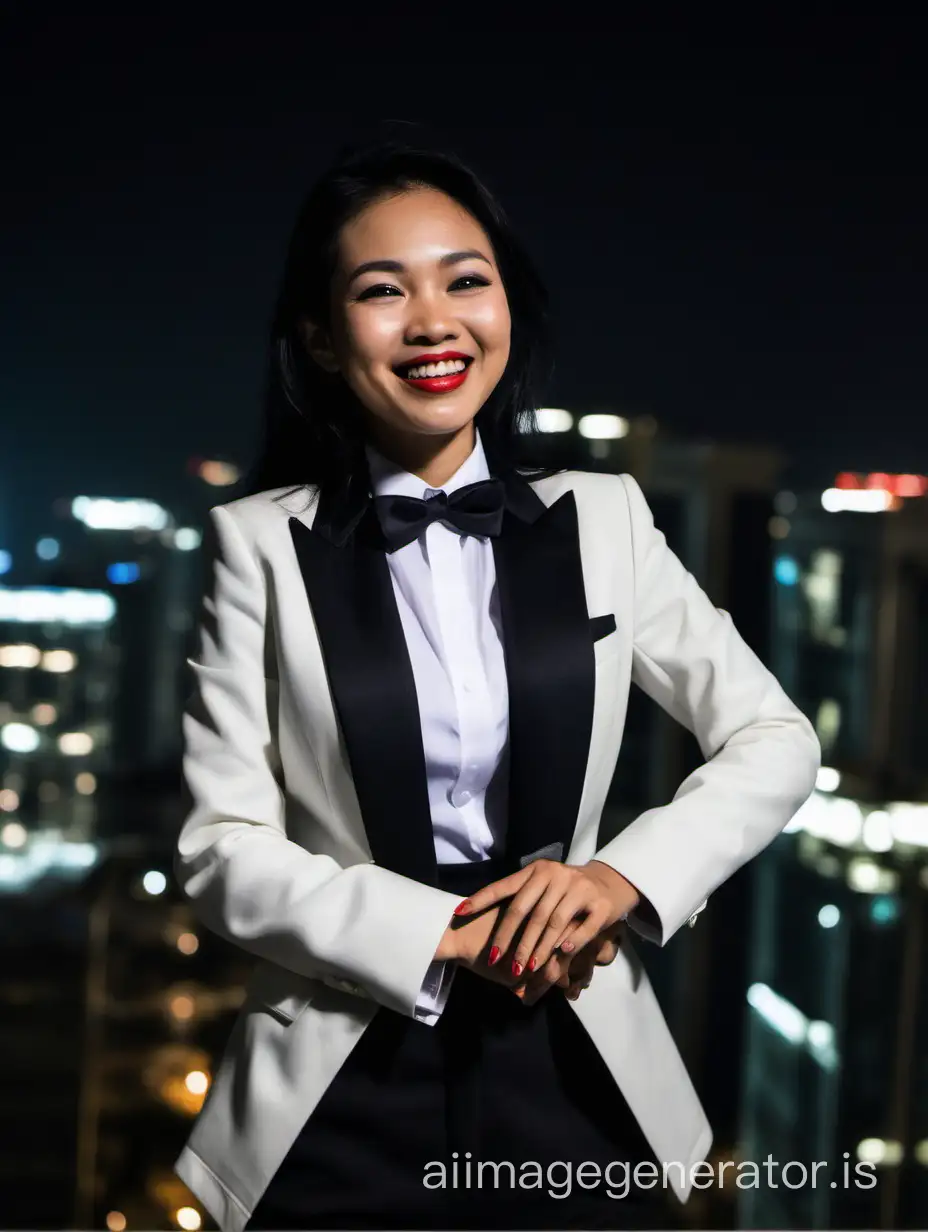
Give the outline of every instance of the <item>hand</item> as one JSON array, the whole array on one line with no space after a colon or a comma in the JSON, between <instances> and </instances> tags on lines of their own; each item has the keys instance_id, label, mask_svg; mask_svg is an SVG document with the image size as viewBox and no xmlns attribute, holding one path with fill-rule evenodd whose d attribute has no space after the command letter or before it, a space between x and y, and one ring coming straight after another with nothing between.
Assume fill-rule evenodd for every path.
<instances>
[{"instance_id":1,"label":"hand","mask_svg":"<svg viewBox=\"0 0 928 1232\"><path fill-rule=\"evenodd\" d=\"M490 960L492 938L500 912L500 907L489 907L479 914L456 918L446 930L435 953L435 960L453 960L489 981L506 986L520 996L524 988L513 973L512 954L506 955L504 961ZM554 979L566 975L571 959L568 954L557 954L552 957L548 965L555 973ZM554 983L553 978L532 1000L536 1000Z\"/></svg>"},{"instance_id":2,"label":"hand","mask_svg":"<svg viewBox=\"0 0 928 1232\"><path fill-rule=\"evenodd\" d=\"M623 920L604 930L581 950L571 956L567 971L552 979L553 974L551 965L559 956L555 953L540 973L532 975L513 991L528 1005L533 1004L553 986L561 988L569 999L576 1000L582 991L589 986L596 967L609 965L617 955L627 926Z\"/></svg>"},{"instance_id":3,"label":"hand","mask_svg":"<svg viewBox=\"0 0 928 1232\"><path fill-rule=\"evenodd\" d=\"M639 903L638 891L610 865L594 860L581 867L540 859L511 875L482 888L469 898L471 915L508 899L512 900L497 925L490 944L490 956L498 961L508 950L520 929L512 964L512 974L518 978L524 971L540 971L548 962L556 948L568 953L581 950L601 931L616 923Z\"/></svg>"}]
</instances>

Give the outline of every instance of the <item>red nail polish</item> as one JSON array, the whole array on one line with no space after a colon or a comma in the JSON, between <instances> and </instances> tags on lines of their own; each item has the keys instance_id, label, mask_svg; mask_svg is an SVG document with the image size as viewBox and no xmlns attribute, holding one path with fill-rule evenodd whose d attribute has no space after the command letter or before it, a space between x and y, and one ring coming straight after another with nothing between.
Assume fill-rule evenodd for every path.
<instances>
[{"instance_id":1,"label":"red nail polish","mask_svg":"<svg viewBox=\"0 0 928 1232\"><path fill-rule=\"evenodd\" d=\"M454 915L467 914L471 909L471 901L468 899L464 899L454 910Z\"/></svg>"},{"instance_id":2,"label":"red nail polish","mask_svg":"<svg viewBox=\"0 0 928 1232\"><path fill-rule=\"evenodd\" d=\"M488 956L488 965L491 966L497 962L500 956L500 950L498 946L494 945L491 949Z\"/></svg>"},{"instance_id":3,"label":"red nail polish","mask_svg":"<svg viewBox=\"0 0 928 1232\"><path fill-rule=\"evenodd\" d=\"M512 974L516 977L520 976L522 971L522 965L514 960L512 964Z\"/></svg>"},{"instance_id":4,"label":"red nail polish","mask_svg":"<svg viewBox=\"0 0 928 1232\"><path fill-rule=\"evenodd\" d=\"M528 967L529 971L534 971L537 965L537 960L533 955L528 962Z\"/></svg>"}]
</instances>

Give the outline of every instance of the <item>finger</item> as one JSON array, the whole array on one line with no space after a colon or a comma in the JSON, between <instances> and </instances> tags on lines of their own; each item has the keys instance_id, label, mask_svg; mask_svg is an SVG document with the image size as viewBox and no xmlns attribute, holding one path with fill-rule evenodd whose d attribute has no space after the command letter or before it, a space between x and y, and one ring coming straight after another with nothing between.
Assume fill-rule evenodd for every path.
<instances>
[{"instance_id":1,"label":"finger","mask_svg":"<svg viewBox=\"0 0 928 1232\"><path fill-rule=\"evenodd\" d=\"M596 963L595 954L591 947L587 947L570 961L568 969L569 983L589 980L592 976Z\"/></svg>"},{"instance_id":2,"label":"finger","mask_svg":"<svg viewBox=\"0 0 928 1232\"><path fill-rule=\"evenodd\" d=\"M589 901L589 888L581 883L570 889L562 898L550 915L547 925L537 941L532 957L535 959L536 967L543 965L551 955L559 938L570 921L580 915L589 912L591 905ZM588 924L585 920L570 939L573 944L570 952L580 949L583 943L579 940Z\"/></svg>"},{"instance_id":3,"label":"finger","mask_svg":"<svg viewBox=\"0 0 928 1232\"><path fill-rule=\"evenodd\" d=\"M582 949L595 939L600 932L608 925L611 910L615 910L604 897L591 904L584 919L580 923L569 939L573 947L573 953Z\"/></svg>"},{"instance_id":4,"label":"finger","mask_svg":"<svg viewBox=\"0 0 928 1232\"><path fill-rule=\"evenodd\" d=\"M540 969L549 956L541 957L538 950L538 942L549 926L552 917L559 918L560 905L569 891L569 880L563 877L558 877L549 882L543 894L526 920L515 950L514 961L520 968L535 971ZM514 974L519 975L514 966Z\"/></svg>"},{"instance_id":5,"label":"finger","mask_svg":"<svg viewBox=\"0 0 928 1232\"><path fill-rule=\"evenodd\" d=\"M526 988L526 1004L532 1004L536 1001L546 992L556 986L565 988L570 984L569 965L569 959L562 955L553 955L543 968L524 980Z\"/></svg>"},{"instance_id":6,"label":"finger","mask_svg":"<svg viewBox=\"0 0 928 1232\"><path fill-rule=\"evenodd\" d=\"M490 957L491 965L510 950L517 933L524 925L526 918L545 893L546 883L543 876L535 876L530 879L514 897L497 921L493 934L490 939ZM522 974L513 970L513 976Z\"/></svg>"},{"instance_id":7,"label":"finger","mask_svg":"<svg viewBox=\"0 0 928 1232\"><path fill-rule=\"evenodd\" d=\"M595 965L608 965L614 960L617 955L619 947L614 941L608 939L603 941L599 948L595 953L594 961Z\"/></svg>"},{"instance_id":8,"label":"finger","mask_svg":"<svg viewBox=\"0 0 928 1232\"><path fill-rule=\"evenodd\" d=\"M462 906L467 906L467 912L458 908L455 913L464 916L470 916L517 894L532 875L531 865L482 888L468 898Z\"/></svg>"}]
</instances>

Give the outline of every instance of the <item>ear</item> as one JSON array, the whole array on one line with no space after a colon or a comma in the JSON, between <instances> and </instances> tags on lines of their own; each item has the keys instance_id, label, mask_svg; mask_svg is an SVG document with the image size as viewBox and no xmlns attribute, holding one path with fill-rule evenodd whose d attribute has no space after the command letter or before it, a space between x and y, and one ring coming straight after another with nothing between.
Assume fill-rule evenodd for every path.
<instances>
[{"instance_id":1,"label":"ear","mask_svg":"<svg viewBox=\"0 0 928 1232\"><path fill-rule=\"evenodd\" d=\"M305 319L301 324L300 329L307 351L311 358L325 371L333 374L339 372L339 365L334 353L328 333L321 327Z\"/></svg>"}]
</instances>

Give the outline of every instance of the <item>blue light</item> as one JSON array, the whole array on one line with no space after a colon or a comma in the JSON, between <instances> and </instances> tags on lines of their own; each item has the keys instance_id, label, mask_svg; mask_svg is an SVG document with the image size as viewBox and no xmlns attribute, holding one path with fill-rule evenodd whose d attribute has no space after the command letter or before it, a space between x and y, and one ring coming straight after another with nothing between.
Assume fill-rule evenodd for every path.
<instances>
[{"instance_id":1,"label":"blue light","mask_svg":"<svg viewBox=\"0 0 928 1232\"><path fill-rule=\"evenodd\" d=\"M129 584L137 581L140 575L140 569L138 563L118 563L110 565L107 570L108 580L115 585Z\"/></svg>"},{"instance_id":2,"label":"blue light","mask_svg":"<svg viewBox=\"0 0 928 1232\"><path fill-rule=\"evenodd\" d=\"M12 567L12 556L7 550L0 550L0 575L8 573Z\"/></svg>"},{"instance_id":3,"label":"blue light","mask_svg":"<svg viewBox=\"0 0 928 1232\"><path fill-rule=\"evenodd\" d=\"M878 925L882 925L892 923L898 918L899 912L898 904L894 897L887 895L878 895L873 898L870 907L871 920Z\"/></svg>"},{"instance_id":4,"label":"blue light","mask_svg":"<svg viewBox=\"0 0 928 1232\"><path fill-rule=\"evenodd\" d=\"M54 560L59 556L60 548L59 542L55 538L46 537L39 540L36 547L36 551L39 558L46 561Z\"/></svg>"},{"instance_id":5,"label":"blue light","mask_svg":"<svg viewBox=\"0 0 928 1232\"><path fill-rule=\"evenodd\" d=\"M798 564L794 558L787 556L781 556L776 559L774 567L774 575L777 582L785 586L792 586L798 584L800 573Z\"/></svg>"}]
</instances>

